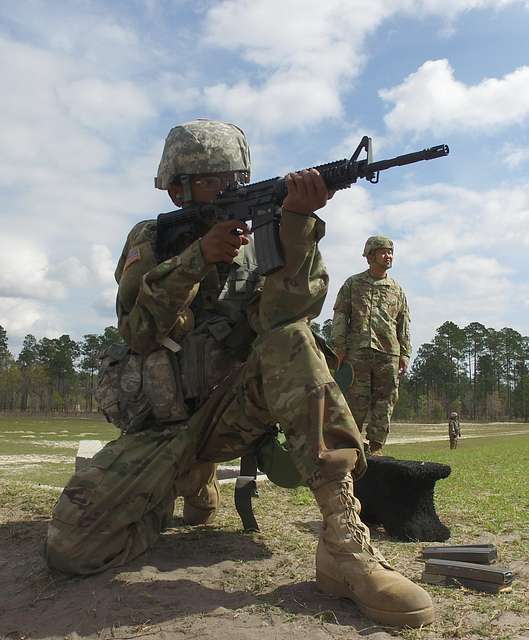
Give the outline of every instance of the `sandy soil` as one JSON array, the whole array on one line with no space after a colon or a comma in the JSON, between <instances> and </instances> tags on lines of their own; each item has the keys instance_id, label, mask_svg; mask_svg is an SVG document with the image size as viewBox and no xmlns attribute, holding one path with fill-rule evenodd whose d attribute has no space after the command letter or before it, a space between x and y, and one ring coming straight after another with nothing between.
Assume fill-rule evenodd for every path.
<instances>
[{"instance_id":1,"label":"sandy soil","mask_svg":"<svg viewBox=\"0 0 529 640\"><path fill-rule=\"evenodd\" d=\"M381 628L362 617L349 602L324 596L316 590L311 563L297 568L297 576L289 575L289 559L285 553L270 550L265 536L258 534L246 535L209 527L192 530L177 525L166 532L153 549L128 566L88 578L66 578L48 573L41 555L47 521L43 519L28 520L28 515L20 513L0 514L4 521L0 526L0 637L13 640L65 638L69 640L88 638L124 640L149 637L171 640L181 637L223 640L320 640L332 638L383 640L395 637L435 639L456 637L471 640L487 637L522 640L528 638L529 617L504 609L497 597L483 594L471 612L473 628L488 627L492 634L457 635L462 617L457 601L439 589L433 591L437 609L454 633L439 633L439 627L410 633ZM529 563L519 562L513 568L526 586L529 582ZM298 523L316 539L319 522ZM470 624L468 610L464 625ZM249 575L253 586L248 588Z\"/></svg>"},{"instance_id":2,"label":"sandy soil","mask_svg":"<svg viewBox=\"0 0 529 640\"><path fill-rule=\"evenodd\" d=\"M307 639L349 638L362 637L371 625L344 601L330 600L317 592L311 576L304 582L278 584L272 589L256 593L227 586L227 577L246 569L255 572L273 573L281 565L281 558L270 554L258 537L220 532L204 537L197 546L194 533L183 534L177 527L165 533L154 549L123 569L110 571L94 577L67 579L49 574L40 555L46 527L44 520L22 522L13 520L0 526L0 591L3 595L0 607L0 637L21 640L28 638L141 638L151 636L158 638L199 638L269 640L280 638ZM391 637L378 627L372 640Z\"/></svg>"},{"instance_id":3,"label":"sandy soil","mask_svg":"<svg viewBox=\"0 0 529 640\"><path fill-rule=\"evenodd\" d=\"M289 552L269 522L261 534L242 534L237 531L237 520L232 518L233 504L226 501L228 527L187 528L177 519L152 550L125 567L87 578L65 578L48 572L41 554L47 523L47 518L28 515L28 511L0 510L0 638L12 640L42 640L69 639L128 640L134 638L244 640L304 640L355 639L386 640L397 637L407 640L478 640L483 637L498 640L529 640L529 620L527 604L520 604L529 592L529 558L509 564L516 576L515 594L499 596L427 586L438 611L438 622L432 627L417 631L397 631L377 626L362 616L349 601L330 598L318 592L314 579L313 557L319 526L315 507L302 507L292 523L280 523L283 528L292 527L291 544L301 546L302 552ZM415 580L420 579L421 563L408 560L413 555L409 551L398 567ZM373 535L385 554L396 552L399 546L388 542L383 531L376 531ZM479 541L502 545L515 544L528 533L512 532L512 540L491 537ZM36 462L21 455L16 464ZM474 537L453 542L478 542ZM265 522L264 517L258 514L259 523Z\"/></svg>"}]
</instances>

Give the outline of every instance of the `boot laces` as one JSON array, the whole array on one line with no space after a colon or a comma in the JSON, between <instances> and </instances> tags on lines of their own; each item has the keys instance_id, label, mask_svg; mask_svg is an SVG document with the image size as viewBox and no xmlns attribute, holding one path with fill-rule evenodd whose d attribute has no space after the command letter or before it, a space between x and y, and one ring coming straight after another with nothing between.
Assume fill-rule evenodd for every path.
<instances>
[{"instance_id":1,"label":"boot laces","mask_svg":"<svg viewBox=\"0 0 529 640\"><path fill-rule=\"evenodd\" d=\"M370 555L379 562L387 562L378 549L372 545L368 527L360 520L360 503L354 495L349 482L345 481L340 484L340 500L344 508L345 522L348 531L352 537L360 546L362 550Z\"/></svg>"}]
</instances>

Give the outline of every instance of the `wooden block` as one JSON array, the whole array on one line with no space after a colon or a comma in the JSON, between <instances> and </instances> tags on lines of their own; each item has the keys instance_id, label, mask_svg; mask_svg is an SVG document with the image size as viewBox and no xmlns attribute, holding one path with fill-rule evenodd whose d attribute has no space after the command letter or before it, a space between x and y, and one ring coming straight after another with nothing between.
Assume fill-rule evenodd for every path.
<instances>
[{"instance_id":1,"label":"wooden block","mask_svg":"<svg viewBox=\"0 0 529 640\"><path fill-rule=\"evenodd\" d=\"M75 461L75 472L79 471L87 466L94 455L104 447L104 442L97 440L80 440L78 450Z\"/></svg>"}]
</instances>

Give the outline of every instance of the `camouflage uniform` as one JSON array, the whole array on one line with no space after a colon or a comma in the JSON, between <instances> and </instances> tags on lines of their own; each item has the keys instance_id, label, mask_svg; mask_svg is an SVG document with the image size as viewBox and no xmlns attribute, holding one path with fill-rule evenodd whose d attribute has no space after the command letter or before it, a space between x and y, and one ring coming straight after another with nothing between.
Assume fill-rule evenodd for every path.
<instances>
[{"instance_id":1,"label":"camouflage uniform","mask_svg":"<svg viewBox=\"0 0 529 640\"><path fill-rule=\"evenodd\" d=\"M209 486L204 469L211 469L211 463L228 460L251 451L280 423L296 470L311 489L324 517L316 557L316 578L322 591L353 600L364 614L384 624L419 626L432 622L434 615L431 599L425 591L392 569L370 542L369 529L359 520L360 505L353 492L353 483L366 469L361 437L349 409L328 368L308 323L320 313L329 281L316 244L325 230L320 219L283 210L279 234L285 253L285 266L262 281L256 274L252 248L246 245L239 260L229 266L207 264L199 240L157 261L153 250L157 229L151 221L138 225L130 234L116 273L119 284L118 303L119 329L135 352L108 367L111 380L117 366L125 369L117 379L127 405L146 413L140 431L130 429L96 455L88 467L74 475L59 498L49 527L46 551L48 565L67 573L92 574L124 563L151 547L171 516L175 495L196 496L198 488ZM202 155L194 173L207 175L212 154L224 155L231 148L229 159L215 168L231 172L250 166L236 148L247 149L244 134L231 125L194 121L175 134L177 145L183 143L190 160ZM178 174L163 174L167 142L155 186L168 189L173 200L190 201L194 193L201 202L211 201L191 180L178 153L170 159ZM298 174L286 201L299 204L302 210L325 203L323 182L315 173ZM116 413L118 405L109 393L105 410ZM181 183L176 191L170 183L177 176ZM158 376L165 376L166 384L157 384ZM300 183L306 194L297 198ZM224 136L231 136L230 144L223 145Z\"/></svg>"},{"instance_id":2,"label":"camouflage uniform","mask_svg":"<svg viewBox=\"0 0 529 640\"><path fill-rule=\"evenodd\" d=\"M278 421L282 424L295 465L305 481L319 470L321 453L338 448L360 452L354 473L357 478L365 469L360 435L307 322L319 313L326 293L328 278L316 243L324 235L324 225L319 219L283 211L281 237L286 254L286 266L262 282L257 275L251 248L233 265L217 300L209 311L200 289L217 267L205 263L197 240L176 256L156 266L152 251L153 222L140 223L130 234L116 273L120 282L117 305L120 331L136 351L143 354L159 353L163 339L184 344L189 334L223 322L195 325L196 319L223 314L235 327L243 316L258 336L248 338L249 356L244 364L225 349L227 377L219 382L216 367L203 403L184 420L157 420L152 429L126 434L112 442L94 457L91 465L73 476L57 503L49 529L47 548L48 564L68 573L89 574L125 563L151 546L172 513L174 497L191 493L200 483L200 463L226 461L251 451ZM186 366L181 368L182 394L186 395ZM180 361L186 358L184 347Z\"/></svg>"},{"instance_id":3,"label":"camouflage uniform","mask_svg":"<svg viewBox=\"0 0 529 640\"><path fill-rule=\"evenodd\" d=\"M458 439L461 435L461 432L459 420L457 413L453 412L450 416L448 424L448 432L450 445L450 449L457 449Z\"/></svg>"},{"instance_id":4,"label":"camouflage uniform","mask_svg":"<svg viewBox=\"0 0 529 640\"><path fill-rule=\"evenodd\" d=\"M335 302L332 329L332 339L337 353L343 353L354 369L354 380L344 394L360 431L369 411L370 415L366 431L369 442L384 445L390 429L390 421L398 396L399 374L399 358L409 359L411 352L409 329L410 318L406 297L400 285L388 275L379 279L372 277L368 270L348 278L340 289Z\"/></svg>"}]
</instances>

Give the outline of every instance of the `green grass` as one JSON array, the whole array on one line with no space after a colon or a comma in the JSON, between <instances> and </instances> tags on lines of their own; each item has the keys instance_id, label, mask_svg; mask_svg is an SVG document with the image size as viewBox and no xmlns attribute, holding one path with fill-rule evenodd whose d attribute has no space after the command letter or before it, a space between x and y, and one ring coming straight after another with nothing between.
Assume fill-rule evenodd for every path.
<instances>
[{"instance_id":1,"label":"green grass","mask_svg":"<svg viewBox=\"0 0 529 640\"><path fill-rule=\"evenodd\" d=\"M516 637L522 638L529 628L528 576L529 540L528 522L529 500L528 464L529 460L529 424L463 425L464 437L455 451L449 449L444 425L395 425L392 435L394 444L388 444L384 452L397 458L434 461L449 464L453 470L448 478L437 482L435 492L436 509L442 521L451 528L453 544L489 541L497 545L500 563L509 567L526 567L514 581L512 593L493 596L462 589L426 586L436 602L438 621L426 630L402 630L397 636L406 640L451 640L455 638L507 640ZM237 546L249 539L258 542L263 554L236 564L216 585L227 592L248 591L262 595L260 603L246 609L265 614L281 615L284 621L292 617L292 611L267 595L280 585L306 582L314 577L314 557L320 520L319 511L308 488L287 490L262 482L254 507L262 533L240 538L240 521L234 509L232 485L223 485L221 506L214 526L187 530L180 544L231 545ZM112 426L98 420L4 418L0 419L0 506L5 521L48 517L59 492L39 485L63 486L72 471L77 444L80 439L111 440L118 434ZM396 568L415 580L420 580L422 567L417 557L425 543L403 543L388 538L383 531L375 530L373 536L377 545ZM325 598L302 612L323 623L333 625L344 611L333 600ZM523 617L514 633L495 624L504 611ZM7 464L5 456L41 455L42 461L26 467L22 464ZM404 437L438 437L443 439L403 444L395 444ZM175 512L177 516L182 512L180 499Z\"/></svg>"},{"instance_id":2,"label":"green grass","mask_svg":"<svg viewBox=\"0 0 529 640\"><path fill-rule=\"evenodd\" d=\"M525 435L500 436L460 440L457 450L449 450L447 441L388 446L384 451L389 455L403 459L427 460L451 465L451 476L436 483L436 502L438 511L453 521L455 530L504 534L517 530L527 530L528 523L529 497L528 466L529 458L529 432Z\"/></svg>"},{"instance_id":3,"label":"green grass","mask_svg":"<svg viewBox=\"0 0 529 640\"><path fill-rule=\"evenodd\" d=\"M80 439L108 441L117 437L118 431L104 420L96 418L33 418L0 416L0 480L23 481L29 485L40 484L60 487L64 485L73 472L76 453Z\"/></svg>"}]
</instances>

